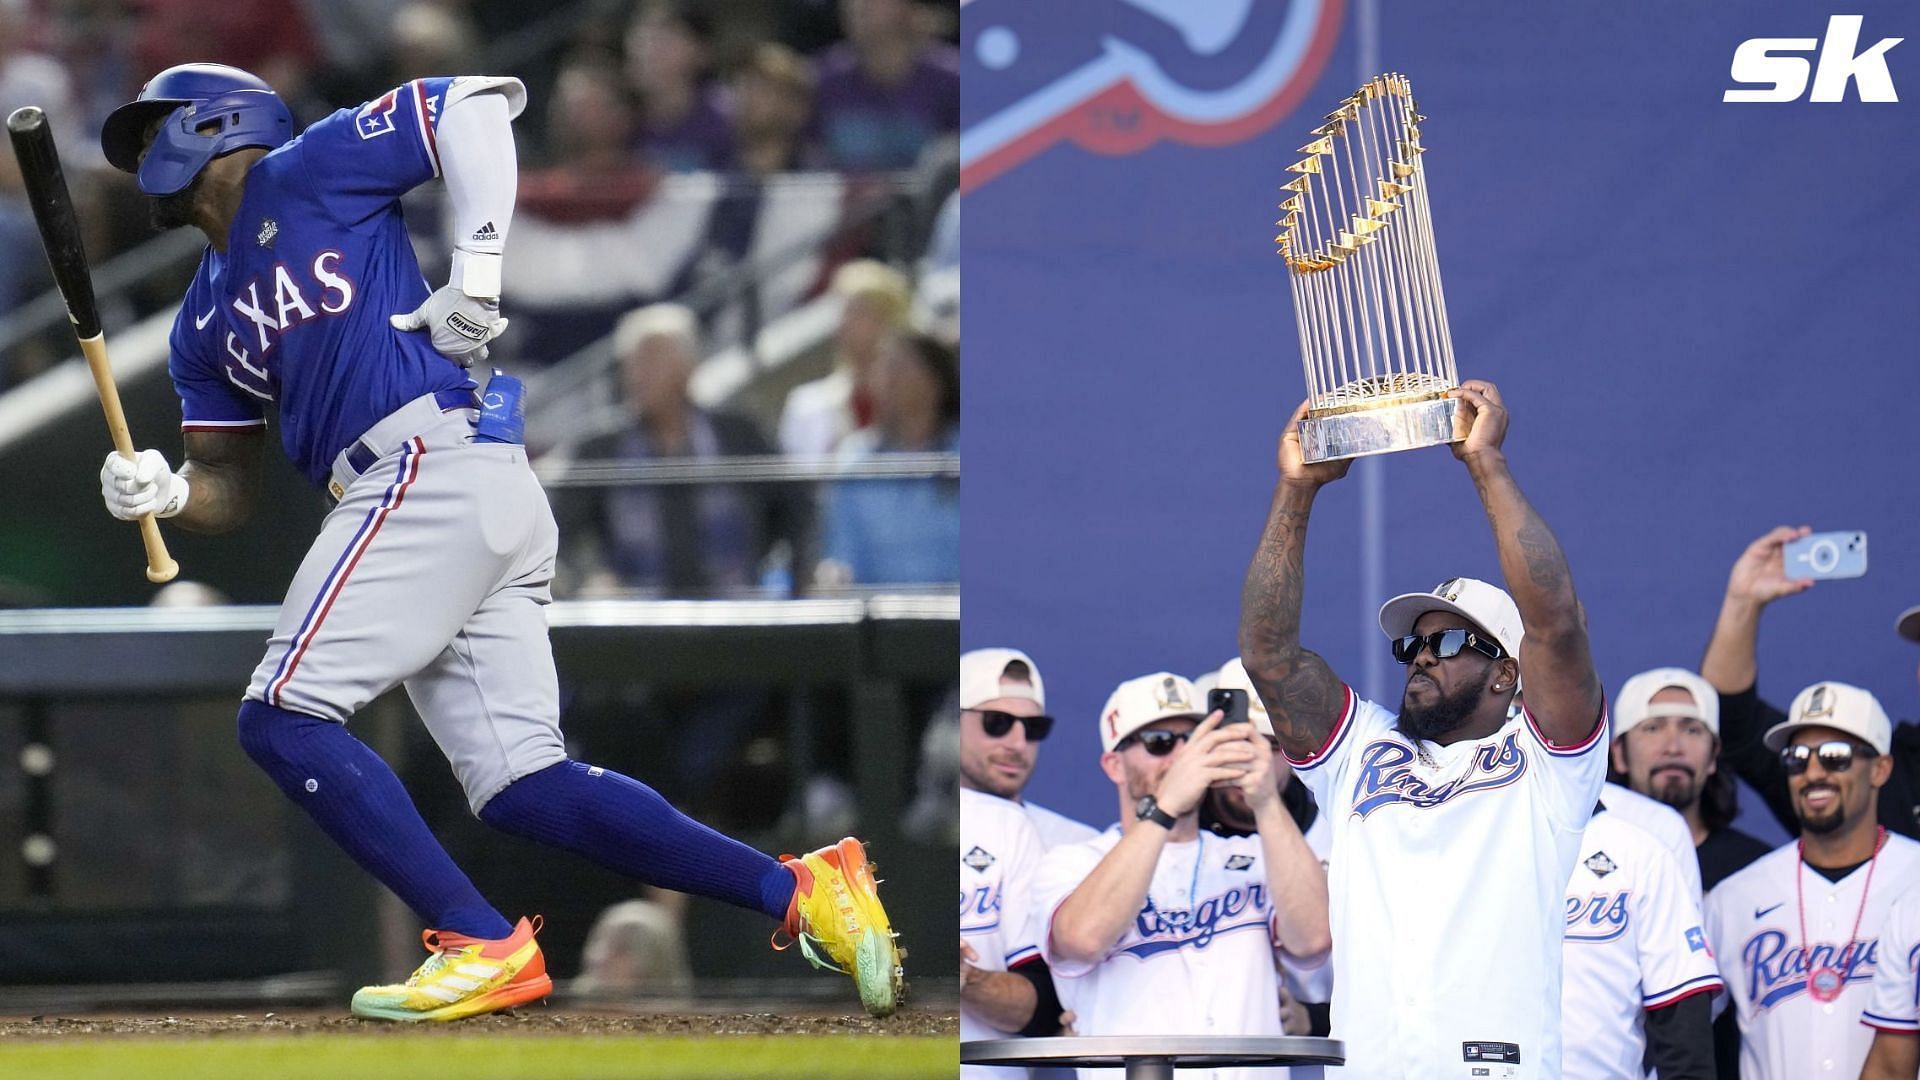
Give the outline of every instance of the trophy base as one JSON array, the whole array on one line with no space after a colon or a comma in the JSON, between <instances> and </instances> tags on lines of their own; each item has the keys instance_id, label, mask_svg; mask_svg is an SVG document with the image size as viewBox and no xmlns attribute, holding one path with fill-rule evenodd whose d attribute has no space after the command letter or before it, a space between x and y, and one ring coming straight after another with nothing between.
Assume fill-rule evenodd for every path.
<instances>
[{"instance_id":1,"label":"trophy base","mask_svg":"<svg viewBox=\"0 0 1920 1080\"><path fill-rule=\"evenodd\" d=\"M1311 463L1373 455L1455 442L1454 421L1459 399L1444 397L1362 409L1315 418L1310 415L1302 421L1300 434L1304 461Z\"/></svg>"}]
</instances>

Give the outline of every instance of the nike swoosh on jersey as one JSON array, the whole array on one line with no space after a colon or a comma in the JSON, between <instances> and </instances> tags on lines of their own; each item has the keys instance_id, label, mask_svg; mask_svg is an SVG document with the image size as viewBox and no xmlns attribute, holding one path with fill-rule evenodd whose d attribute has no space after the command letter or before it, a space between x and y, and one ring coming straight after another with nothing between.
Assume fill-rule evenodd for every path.
<instances>
[{"instance_id":1,"label":"nike swoosh on jersey","mask_svg":"<svg viewBox=\"0 0 1920 1080\"><path fill-rule=\"evenodd\" d=\"M1765 908L1757 908L1754 914L1754 918L1758 919L1763 918L1768 914L1782 906L1784 902L1780 902Z\"/></svg>"},{"instance_id":2,"label":"nike swoosh on jersey","mask_svg":"<svg viewBox=\"0 0 1920 1080\"><path fill-rule=\"evenodd\" d=\"M196 330L204 329L214 316L218 310L218 304L216 307L208 311L204 316L198 317L194 320L195 324Z\"/></svg>"}]
</instances>

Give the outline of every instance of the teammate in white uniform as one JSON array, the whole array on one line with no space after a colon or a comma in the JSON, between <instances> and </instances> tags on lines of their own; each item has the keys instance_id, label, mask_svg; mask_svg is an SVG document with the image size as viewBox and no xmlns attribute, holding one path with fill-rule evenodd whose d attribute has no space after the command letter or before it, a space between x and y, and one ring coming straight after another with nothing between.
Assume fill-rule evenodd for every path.
<instances>
[{"instance_id":1,"label":"teammate in white uniform","mask_svg":"<svg viewBox=\"0 0 1920 1080\"><path fill-rule=\"evenodd\" d=\"M1673 808L1616 783L1608 782L1603 786L1602 799L1609 811L1631 822L1652 836L1678 862L1677 870L1684 882L1696 908L1703 902L1699 864L1695 851L1691 832L1684 817Z\"/></svg>"},{"instance_id":2,"label":"teammate in white uniform","mask_svg":"<svg viewBox=\"0 0 1920 1080\"><path fill-rule=\"evenodd\" d=\"M1242 657L1290 760L1332 821L1333 1037L1345 1041L1349 1075L1490 1078L1560 1076L1560 978L1564 897L1580 838L1600 793L1605 767L1605 711L1576 592L1558 543L1515 484L1501 450L1508 417L1492 384L1470 380L1458 392L1463 439L1452 447L1476 483L1513 596L1487 583L1458 577L1430 593L1395 597L1381 609L1381 624L1408 674L1400 716L1358 698L1317 654L1301 647L1299 626L1306 524L1318 488L1344 475L1350 462L1304 463L1295 416L1280 440L1280 482L1244 587L1240 637ZM1507 713L1524 676L1526 708L1510 719Z\"/></svg>"},{"instance_id":3,"label":"teammate in white uniform","mask_svg":"<svg viewBox=\"0 0 1920 1080\"><path fill-rule=\"evenodd\" d=\"M1860 1080L1910 1080L1920 1073L1920 892L1911 892L1893 905L1881 930L1870 1001L1861 1015L1861 1022L1876 1031Z\"/></svg>"},{"instance_id":4,"label":"teammate in white uniform","mask_svg":"<svg viewBox=\"0 0 1920 1080\"><path fill-rule=\"evenodd\" d=\"M1681 866L1694 862L1690 851L1678 860L1656 837L1613 809L1616 794L1610 786L1603 796L1603 809L1589 821L1566 895L1563 982L1563 1076L1571 1080L1641 1080L1644 1060L1656 1067L1660 1080L1711 1080L1714 1075L1711 994L1725 989L1706 943L1699 906L1690 891Z\"/></svg>"},{"instance_id":5,"label":"teammate in white uniform","mask_svg":"<svg viewBox=\"0 0 1920 1080\"><path fill-rule=\"evenodd\" d=\"M1082 1035L1282 1035L1276 951L1308 959L1323 957L1329 944L1324 873L1282 805L1270 771L1270 753L1251 724L1222 725L1219 712L1205 716L1188 679L1161 672L1120 684L1101 713L1102 767L1117 788L1124 822L1086 844L1055 848L1045 856L1035 879L1033 905L1044 921L1040 944ZM1198 830L1197 808L1210 783L1238 783L1254 811L1259 835L1224 839ZM1255 1080L1280 1075L1266 1070L1216 1070L1213 1077Z\"/></svg>"},{"instance_id":6,"label":"teammate in white uniform","mask_svg":"<svg viewBox=\"0 0 1920 1080\"><path fill-rule=\"evenodd\" d=\"M1019 799L1036 763L1039 743L1050 733L1054 721L1045 712L1044 683L1032 659L1018 650L995 648L965 652L960 661L961 750L960 913L961 943L961 1035L963 1040L1003 1038L1013 1034L1050 1035L1059 1032L1061 1008L1049 971L1034 945L1028 900L1033 871L1048 845ZM963 1076L1013 1075L1018 1071L966 1066Z\"/></svg>"},{"instance_id":7,"label":"teammate in white uniform","mask_svg":"<svg viewBox=\"0 0 1920 1080\"><path fill-rule=\"evenodd\" d=\"M1812 1077L1858 1077L1874 1033L1860 1021L1871 1000L1882 927L1894 902L1920 888L1920 845L1877 824L1877 794L1890 772L1890 723L1878 702L1866 690L1826 681L1806 688L1794 700L1786 721L1766 731L1765 745L1781 752L1794 811L1801 824L1800 839L1769 854L1722 883L1709 895L1706 913L1708 936L1726 976L1741 1033L1740 1075L1747 1080L1802 1080Z\"/></svg>"},{"instance_id":8,"label":"teammate in white uniform","mask_svg":"<svg viewBox=\"0 0 1920 1080\"><path fill-rule=\"evenodd\" d=\"M1044 848L1040 837L1017 803L965 787L960 792L962 815L960 867L960 932L963 952L960 1021L962 1041L1006 1038L1039 1021L1056 1020L1052 1027L1057 1030L1058 1005L1053 1003L1051 1016L1040 1015L1038 986L1012 969L1039 963L1027 892ZM1024 1075L1022 1070L964 1065L960 1075L975 1078Z\"/></svg>"}]
</instances>

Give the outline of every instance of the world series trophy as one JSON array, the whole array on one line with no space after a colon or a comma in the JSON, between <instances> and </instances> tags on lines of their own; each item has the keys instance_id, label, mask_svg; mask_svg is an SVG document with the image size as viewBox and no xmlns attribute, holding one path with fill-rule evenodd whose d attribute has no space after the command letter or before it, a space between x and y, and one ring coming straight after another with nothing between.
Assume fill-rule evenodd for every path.
<instances>
[{"instance_id":1,"label":"world series trophy","mask_svg":"<svg viewBox=\"0 0 1920 1080\"><path fill-rule=\"evenodd\" d=\"M1342 459L1453 442L1458 383L1421 161L1420 116L1407 79L1396 73L1376 77L1340 103L1299 152L1309 155L1291 166L1276 241L1288 267L1310 407L1300 431L1303 458L1309 462Z\"/></svg>"}]
</instances>

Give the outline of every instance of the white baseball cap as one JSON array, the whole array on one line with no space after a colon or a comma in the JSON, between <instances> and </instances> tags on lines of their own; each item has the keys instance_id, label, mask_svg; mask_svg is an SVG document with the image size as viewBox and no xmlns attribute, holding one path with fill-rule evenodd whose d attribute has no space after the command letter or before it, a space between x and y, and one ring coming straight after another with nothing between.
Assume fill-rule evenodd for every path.
<instances>
[{"instance_id":1,"label":"white baseball cap","mask_svg":"<svg viewBox=\"0 0 1920 1080\"><path fill-rule=\"evenodd\" d=\"M1139 729L1157 721L1172 718L1188 718L1198 721L1204 718L1204 704L1188 679L1174 673L1161 672L1124 681L1111 694L1101 713L1100 730L1104 750L1113 751L1119 742Z\"/></svg>"},{"instance_id":2,"label":"white baseball cap","mask_svg":"<svg viewBox=\"0 0 1920 1080\"><path fill-rule=\"evenodd\" d=\"M1217 673L1217 686L1222 689L1237 689L1246 692L1249 697L1249 719L1264 736L1273 737L1274 733L1270 716L1259 693L1254 687L1240 657L1235 657L1224 664Z\"/></svg>"},{"instance_id":3,"label":"white baseball cap","mask_svg":"<svg viewBox=\"0 0 1920 1080\"><path fill-rule=\"evenodd\" d=\"M1026 653L1010 648L983 648L964 653L960 659L959 708L974 709L991 700L1009 698L1030 700L1045 709L1044 685L1038 668ZM1026 665L1028 681L1003 684L1002 679L1008 667L1015 663Z\"/></svg>"},{"instance_id":4,"label":"white baseball cap","mask_svg":"<svg viewBox=\"0 0 1920 1080\"><path fill-rule=\"evenodd\" d=\"M1852 735L1869 744L1879 754L1889 753L1891 739L1891 722L1872 692L1847 684L1829 681L1815 684L1804 689L1795 697L1789 709L1787 720L1769 729L1762 738L1766 748L1777 751L1784 747L1794 730L1806 727L1827 727Z\"/></svg>"},{"instance_id":5,"label":"white baseball cap","mask_svg":"<svg viewBox=\"0 0 1920 1080\"><path fill-rule=\"evenodd\" d=\"M1896 633L1901 637L1914 642L1920 643L1920 606L1913 606L1900 613L1896 620Z\"/></svg>"},{"instance_id":6,"label":"white baseball cap","mask_svg":"<svg viewBox=\"0 0 1920 1080\"><path fill-rule=\"evenodd\" d=\"M1631 677L1621 687L1612 708L1614 726L1613 737L1616 741L1637 725L1655 717L1681 717L1699 720L1718 738L1719 732L1719 693L1699 674L1685 669L1670 667L1650 670ZM1692 703L1672 702L1652 703L1651 698L1661 691L1672 688L1684 690L1692 696Z\"/></svg>"},{"instance_id":7,"label":"white baseball cap","mask_svg":"<svg viewBox=\"0 0 1920 1080\"><path fill-rule=\"evenodd\" d=\"M1460 615L1490 634L1508 655L1517 658L1525 631L1517 607L1507 591L1481 580L1461 577L1443 582L1431 592L1402 594L1387 601L1380 609L1379 624L1388 638L1395 639L1411 634L1418 619L1429 611L1445 611Z\"/></svg>"}]
</instances>

